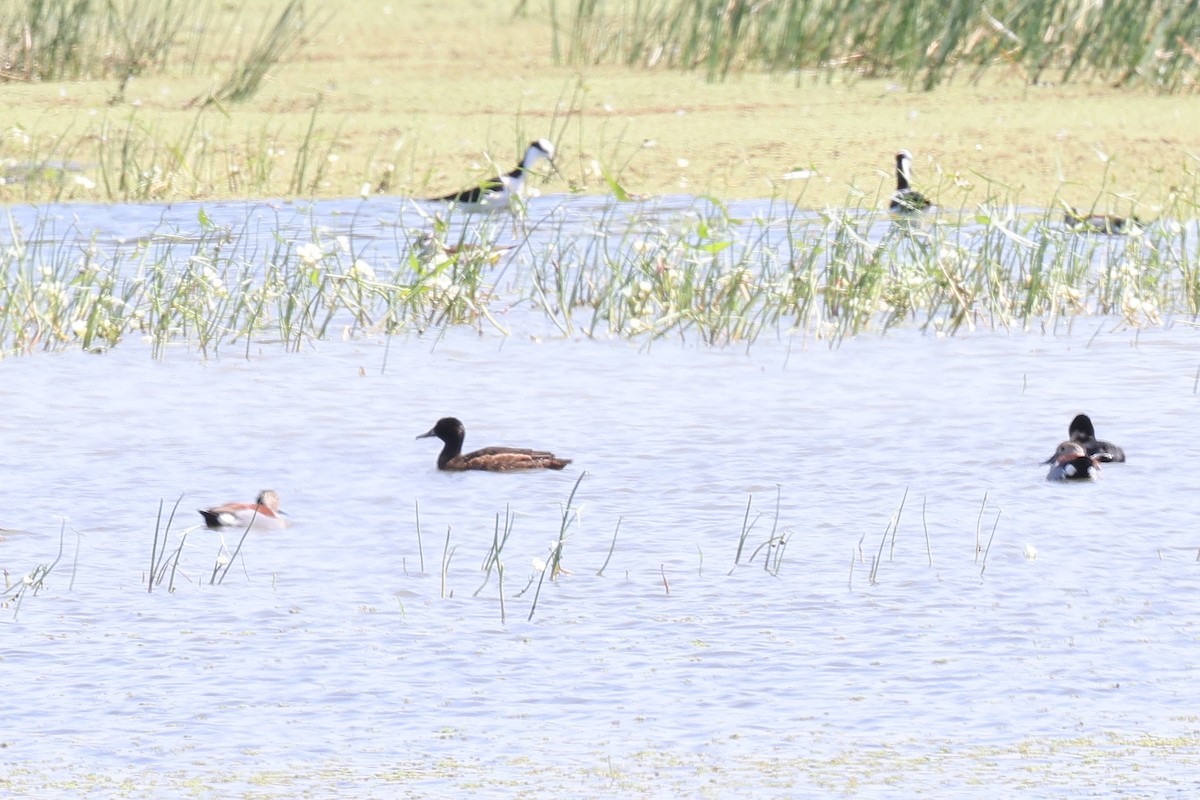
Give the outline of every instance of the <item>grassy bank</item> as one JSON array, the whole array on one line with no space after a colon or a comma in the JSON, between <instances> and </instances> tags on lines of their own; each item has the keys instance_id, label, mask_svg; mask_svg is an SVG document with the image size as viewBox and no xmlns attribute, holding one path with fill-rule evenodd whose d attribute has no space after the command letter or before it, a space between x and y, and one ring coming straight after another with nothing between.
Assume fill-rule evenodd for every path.
<instances>
[{"instance_id":1,"label":"grassy bank","mask_svg":"<svg viewBox=\"0 0 1200 800\"><path fill-rule=\"evenodd\" d=\"M408 195L445 191L512 162L524 141L546 135L559 143L562 174L541 187L547 192L607 192L606 172L635 194L706 193L724 197L768 197L782 189L785 175L801 169L812 176L785 186L803 207L855 204L890 184L891 155L900 146L915 151L917 183L956 205L982 202L992 190L979 176L992 176L1029 205L1048 205L1056 195L1085 206L1103 194L1113 209L1153 217L1175 188L1194 184L1200 147L1200 110L1189 100L1095 82L1031 86L1018 74L993 69L979 85L956 81L931 92L913 91L888 78L791 74L779 78L750 71L713 85L697 74L602 66L561 65L555 58L549 0L452 0L345 4L310 26L298 48L270 70L258 91L242 102L196 105L228 78L231 65L285 5L281 0L251 0L241 8L218 6L209 25L230 35L208 34L196 57L168 61L161 72L61 82L11 81L4 86L0 156L7 181L0 189L3 201L180 199L264 196L354 196L362 192ZM205 52L223 42L236 42L217 54Z\"/></svg>"},{"instance_id":2,"label":"grassy bank","mask_svg":"<svg viewBox=\"0 0 1200 800\"><path fill-rule=\"evenodd\" d=\"M911 88L931 89L957 77L974 80L996 68L1017 72L1025 83L1060 82L1092 78L1118 86L1144 86L1166 93L1195 91L1200 65L1193 45L1200 28L1200 7L1170 0L999 0L986 4L937 0L799 0L759 3L737 0L579 0L568 5L567 24L557 29L556 46L577 63L612 61L636 66L702 70L708 79L720 79L748 70L782 72L808 68L832 76L893 77Z\"/></svg>"}]
</instances>

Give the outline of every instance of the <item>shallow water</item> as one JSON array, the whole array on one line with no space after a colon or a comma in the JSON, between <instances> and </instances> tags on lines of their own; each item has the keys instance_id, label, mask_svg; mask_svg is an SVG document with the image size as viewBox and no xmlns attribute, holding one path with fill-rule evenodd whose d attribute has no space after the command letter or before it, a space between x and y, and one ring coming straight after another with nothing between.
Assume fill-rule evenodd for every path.
<instances>
[{"instance_id":1,"label":"shallow water","mask_svg":"<svg viewBox=\"0 0 1200 800\"><path fill-rule=\"evenodd\" d=\"M1083 319L1056 335L979 333L944 339L903 330L845 341L839 349L764 336L749 349L449 332L437 337L318 342L296 355L265 342L247 359L204 360L180 346L157 362L136 342L100 356L71 352L0 361L0 436L9 464L0 494L1 564L12 581L55 558L65 517L64 554L38 593L0 610L1 787L13 794L69 796L497 796L547 797L805 795L992 797L1029 789L1056 796L1185 796L1195 790L1200 731L1190 704L1197 675L1195 601L1199 580L1195 474L1178 466L1177 433L1196 412L1200 338L1191 324L1131 332L1108 320ZM222 585L208 584L222 541L207 530L189 533L173 591L145 589L159 505L183 497L171 536L200 521L195 508L252 495L275 487L295 526L284 533L251 533ZM413 438L447 413L465 420L468 446L527 444L576 459L563 473L442 475L434 467L438 443ZM1048 485L1042 464L1080 410L1131 456L1092 485ZM562 554L566 575L522 592L562 528L564 506L579 476ZM506 510L515 516L506 546L504 619L495 578L480 571ZM774 575L754 551L774 534L787 540ZM746 526L742 564L733 563Z\"/></svg>"}]
</instances>

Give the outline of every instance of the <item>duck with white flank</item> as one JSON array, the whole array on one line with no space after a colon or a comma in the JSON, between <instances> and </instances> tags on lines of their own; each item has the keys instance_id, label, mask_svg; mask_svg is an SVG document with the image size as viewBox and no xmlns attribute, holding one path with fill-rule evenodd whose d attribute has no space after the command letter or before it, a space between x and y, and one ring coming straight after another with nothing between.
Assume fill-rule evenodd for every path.
<instances>
[{"instance_id":1,"label":"duck with white flank","mask_svg":"<svg viewBox=\"0 0 1200 800\"><path fill-rule=\"evenodd\" d=\"M560 470L570 463L570 459L558 458L551 452L509 447L488 447L462 455L462 448L465 437L465 429L461 421L451 416L438 420L433 429L415 438L437 437L445 444L437 460L438 469L446 471L460 471L475 470L505 472L544 469Z\"/></svg>"},{"instance_id":2,"label":"duck with white flank","mask_svg":"<svg viewBox=\"0 0 1200 800\"><path fill-rule=\"evenodd\" d=\"M1047 475L1047 480L1056 481L1077 481L1094 480L1099 477L1100 469L1099 463L1092 457L1087 455L1085 448L1076 441L1063 441L1057 448L1055 454L1050 460L1053 464Z\"/></svg>"},{"instance_id":3,"label":"duck with white flank","mask_svg":"<svg viewBox=\"0 0 1200 800\"><path fill-rule=\"evenodd\" d=\"M911 187L911 170L912 154L906 150L901 150L896 155L896 170L897 188L891 198L889 209L893 214L902 215L913 215L921 213L930 207L931 203L927 197Z\"/></svg>"},{"instance_id":4,"label":"duck with white flank","mask_svg":"<svg viewBox=\"0 0 1200 800\"><path fill-rule=\"evenodd\" d=\"M266 530L288 528L289 522L283 518L280 509L280 501L277 492L268 489L261 492L254 503L234 502L198 511L203 517L208 528L215 529L229 528L242 529L249 527Z\"/></svg>"},{"instance_id":5,"label":"duck with white flank","mask_svg":"<svg viewBox=\"0 0 1200 800\"><path fill-rule=\"evenodd\" d=\"M479 185L433 199L435 201L447 202L467 208L500 210L510 207L512 200L523 195L527 173L542 160L547 160L553 165L555 150L554 145L546 139L539 139L530 144L517 167L505 174L500 175Z\"/></svg>"}]
</instances>

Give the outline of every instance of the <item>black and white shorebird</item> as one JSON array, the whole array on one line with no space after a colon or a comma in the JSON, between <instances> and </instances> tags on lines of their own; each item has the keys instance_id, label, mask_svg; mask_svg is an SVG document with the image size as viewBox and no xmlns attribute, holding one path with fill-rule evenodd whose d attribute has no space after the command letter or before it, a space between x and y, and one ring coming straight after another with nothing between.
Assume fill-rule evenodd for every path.
<instances>
[{"instance_id":1,"label":"black and white shorebird","mask_svg":"<svg viewBox=\"0 0 1200 800\"><path fill-rule=\"evenodd\" d=\"M542 160L547 160L553 165L555 150L554 146L548 139L538 139L529 145L517 167L508 173L502 174L479 185L431 199L475 209L503 210L510 207L514 198L520 197L523 193L528 172Z\"/></svg>"},{"instance_id":2,"label":"black and white shorebird","mask_svg":"<svg viewBox=\"0 0 1200 800\"><path fill-rule=\"evenodd\" d=\"M931 204L928 198L911 187L911 170L912 154L906 150L901 150L895 155L897 188L891 197L889 209L893 214L904 215L911 215L918 214L926 210Z\"/></svg>"}]
</instances>

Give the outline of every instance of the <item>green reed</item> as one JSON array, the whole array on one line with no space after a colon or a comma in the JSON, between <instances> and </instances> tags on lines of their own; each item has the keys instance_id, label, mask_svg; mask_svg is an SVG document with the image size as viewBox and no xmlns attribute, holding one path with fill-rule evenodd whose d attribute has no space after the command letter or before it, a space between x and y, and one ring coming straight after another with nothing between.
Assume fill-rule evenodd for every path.
<instances>
[{"instance_id":1,"label":"green reed","mask_svg":"<svg viewBox=\"0 0 1200 800\"><path fill-rule=\"evenodd\" d=\"M288 0L273 25L265 20L257 38L250 46L246 54L236 57L234 68L222 83L202 100L204 104L238 103L253 97L259 89L269 70L297 51L312 20L305 15L305 5L303 0Z\"/></svg>"},{"instance_id":2,"label":"green reed","mask_svg":"<svg viewBox=\"0 0 1200 800\"><path fill-rule=\"evenodd\" d=\"M172 0L0 0L0 50L8 59L0 77L6 80L43 81L115 79L113 102L121 102L130 79L145 74L194 73L203 67L232 66L225 81L202 99L206 103L240 102L254 95L268 71L298 50L309 23L302 0L287 0L273 24L264 19L256 39L248 45L233 40L236 31L253 26L253 20L246 20L246 2L240 5ZM234 20L221 19L232 12Z\"/></svg>"},{"instance_id":3,"label":"green reed","mask_svg":"<svg viewBox=\"0 0 1200 800\"><path fill-rule=\"evenodd\" d=\"M880 214L864 209L833 210L818 219L789 216L787 238L780 244L766 242L763 227L720 216L676 220L673 229L656 220L650 227L626 226L617 237L590 232L551 243L530 270L534 286L530 299L565 332L653 339L666 335L693 336L709 344L750 343L767 331L836 341L905 324L944 333L979 327L1023 329L1089 314L1117 315L1130 325L1157 324L1163 312L1196 314L1195 257L1188 248L1188 225L1165 223L1127 237L1081 235L1065 228L1056 210L1033 216L1018 214L1012 206L1000 205L940 216L930 223L892 224L880 239Z\"/></svg>"},{"instance_id":4,"label":"green reed","mask_svg":"<svg viewBox=\"0 0 1200 800\"><path fill-rule=\"evenodd\" d=\"M161 585L162 581L167 578L169 569L168 592L174 592L174 584L181 557L190 533L196 529L195 527L185 529L179 536L179 540L174 550L167 552L171 528L184 495L180 495L173 505L165 521L163 517L164 503L160 500L152 542L150 566L147 576L147 592L152 593L155 586Z\"/></svg>"},{"instance_id":5,"label":"green reed","mask_svg":"<svg viewBox=\"0 0 1200 800\"><path fill-rule=\"evenodd\" d=\"M6 0L0 6L0 48L11 60L5 71L7 77L34 81L73 80L92 77L116 77L123 81L148 69L164 70L179 30L194 30L203 12L195 3L130 0L123 2L102 2L90 0L21 2Z\"/></svg>"},{"instance_id":6,"label":"green reed","mask_svg":"<svg viewBox=\"0 0 1200 800\"><path fill-rule=\"evenodd\" d=\"M9 584L7 569L4 573L6 585L3 592L0 592L0 607L6 608L11 605L13 609L13 620L17 619L24 598L31 593L36 596L45 588L45 580L50 575L61 560L64 550L66 523L64 520L60 528L60 539L58 552L53 561L47 564L39 564L15 583ZM71 580L72 586L74 581L74 567ZM78 554L78 548L75 555L77 560Z\"/></svg>"},{"instance_id":7,"label":"green reed","mask_svg":"<svg viewBox=\"0 0 1200 800\"><path fill-rule=\"evenodd\" d=\"M1115 0L1098 4L1089 0L1004 0L984 5L968 0L905 0L888 4L874 0L788 0L784 2L751 2L747 0L576 0L565 23L553 16L553 49L562 59L574 63L616 62L636 66L703 70L711 81L744 70L792 71L815 70L828 77L836 73L874 77L895 76L913 87L930 89L964 71L972 80L994 67L1033 83L1043 80L1103 79L1122 85L1140 83L1168 93L1194 89L1200 68L1192 44L1200 25L1200 5L1166 0Z\"/></svg>"},{"instance_id":8,"label":"green reed","mask_svg":"<svg viewBox=\"0 0 1200 800\"><path fill-rule=\"evenodd\" d=\"M572 519L578 523L578 509L572 506L580 485L588 473L581 471L562 509L560 528L557 538L551 546L548 557L526 587L526 591L535 579L536 585L527 619L531 621L535 613L543 584L548 574L552 582L556 581L563 572L561 561Z\"/></svg>"},{"instance_id":9,"label":"green reed","mask_svg":"<svg viewBox=\"0 0 1200 800\"><path fill-rule=\"evenodd\" d=\"M356 335L386 334L460 324L480 325L487 318L492 288L483 278L485 262L472 257L426 258L415 246L398 268L382 278L362 259L355 259L340 240L295 242L278 237L263 250L247 233L202 224L200 235L184 237L165 234L105 253L93 243L62 242L56 232L9 230L14 243L0 254L0 354L14 354L74 347L100 352L132 337L150 342L156 357L163 355L168 344L187 343L206 355L217 356L223 348L243 342L246 354L252 342L274 338L295 351L311 340L327 338L334 329Z\"/></svg>"},{"instance_id":10,"label":"green reed","mask_svg":"<svg viewBox=\"0 0 1200 800\"><path fill-rule=\"evenodd\" d=\"M143 122L137 109L116 111L87 122L85 128L68 130L53 140L15 129L10 132L10 162L0 175L0 200L34 202L97 201L157 201L202 198L232 193L260 196L308 196L332 180L354 182L335 154L338 126L328 129L320 122L320 99L315 100L307 130L299 140L270 122L246 133L244 145L216 146L217 141L238 141L227 132L236 122L213 108L199 107L183 132L169 133Z\"/></svg>"},{"instance_id":11,"label":"green reed","mask_svg":"<svg viewBox=\"0 0 1200 800\"><path fill-rule=\"evenodd\" d=\"M810 215L777 198L754 219L739 219L720 203L704 200L689 209L661 213L636 203L613 203L584 222L479 218L454 228L436 217L423 229L396 229L396 254L389 263L368 264L353 233L330 238L319 229L264 237L254 222L218 227L200 209L196 230L153 232L134 242L109 246L43 221L27 232L10 223L7 246L0 252L0 355L73 348L99 353L131 339L146 342L158 358L172 345L185 344L210 357L235 348L247 356L265 340L295 352L316 339L429 331L461 326L508 335L543 318L567 336L618 337L649 344L668 336L714 346L751 345L762 336L830 342L904 326L940 335L978 329L1055 330L1082 316L1106 316L1133 327L1160 324L1165 315L1200 314L1200 270L1194 244L1198 195L1180 191L1154 223L1124 237L1079 233L1065 226L1061 211L1020 212L1015 201L1000 193L989 203L957 211L942 209L920 222L896 223L872 208L848 207ZM515 233L516 245L494 244ZM1097 209L1115 202L1100 196Z\"/></svg>"}]
</instances>

